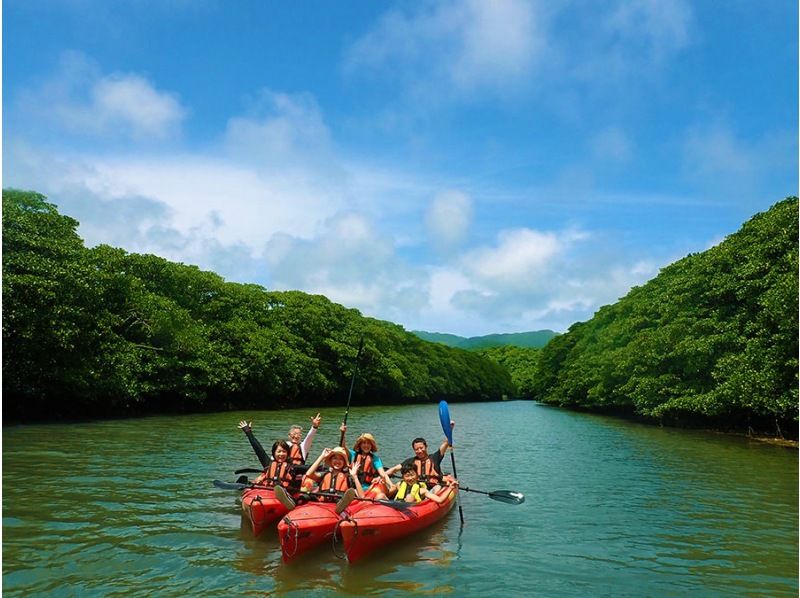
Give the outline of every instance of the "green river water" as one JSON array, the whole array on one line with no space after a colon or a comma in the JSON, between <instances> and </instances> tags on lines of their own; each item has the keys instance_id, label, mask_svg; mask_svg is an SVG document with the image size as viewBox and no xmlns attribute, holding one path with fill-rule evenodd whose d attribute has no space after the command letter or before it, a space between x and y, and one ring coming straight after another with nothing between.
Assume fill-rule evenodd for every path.
<instances>
[{"instance_id":1,"label":"green river water","mask_svg":"<svg viewBox=\"0 0 800 598\"><path fill-rule=\"evenodd\" d=\"M279 543L272 529L256 539L243 527L235 492L213 488L212 479L235 480L234 469L257 466L257 459L236 424L243 418L252 419L256 436L267 446L296 422L306 426L313 411L243 412L51 425L16 426L3 428L3 596L185 596L286 595L292 596L425 595L476 596L794 596L798 594L798 451L725 435L654 427L545 407L531 402L452 404L456 464L463 485L482 490L517 490L527 495L524 505L508 505L471 492L459 495L466 523L461 530L456 509L444 521L354 566L338 559L328 545L288 566L281 563ZM419 434L435 446L443 439L436 405L351 408L348 439L363 431L374 432L387 466L412 455L410 440ZM343 408L322 410L323 423L311 454L337 443Z\"/></svg>"}]
</instances>

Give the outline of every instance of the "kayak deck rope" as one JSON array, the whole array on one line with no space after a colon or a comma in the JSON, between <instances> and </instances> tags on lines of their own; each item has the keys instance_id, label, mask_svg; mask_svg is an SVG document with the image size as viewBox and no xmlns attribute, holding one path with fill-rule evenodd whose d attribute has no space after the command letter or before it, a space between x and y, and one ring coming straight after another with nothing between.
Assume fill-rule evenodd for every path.
<instances>
[{"instance_id":1,"label":"kayak deck rope","mask_svg":"<svg viewBox=\"0 0 800 598\"><path fill-rule=\"evenodd\" d=\"M349 520L354 526L354 532L357 536L358 529L358 525L356 521L351 521L347 515L344 515L336 524L332 539L332 547L334 555L339 559L344 560L347 558L346 551L339 551L337 548L340 538L343 546L343 540L340 535L339 528L342 522Z\"/></svg>"},{"instance_id":2,"label":"kayak deck rope","mask_svg":"<svg viewBox=\"0 0 800 598\"><path fill-rule=\"evenodd\" d=\"M285 541L283 544L285 556L292 557L296 553L298 546L299 526L293 521L287 517L283 520L287 525L287 529L284 537ZM292 538L294 541L294 548L289 551L289 542Z\"/></svg>"},{"instance_id":3,"label":"kayak deck rope","mask_svg":"<svg viewBox=\"0 0 800 598\"><path fill-rule=\"evenodd\" d=\"M354 530L354 537L358 536L358 522L352 519L344 513L343 516L337 523L334 530L332 541L332 547L334 555L341 560L345 560L347 557L346 551L342 550L341 554L337 549L338 540L341 536L339 530L340 525L345 521L349 521L353 524ZM342 540L342 546L344 543L342 538Z\"/></svg>"},{"instance_id":4,"label":"kayak deck rope","mask_svg":"<svg viewBox=\"0 0 800 598\"><path fill-rule=\"evenodd\" d=\"M251 505L249 511L250 517L252 522L254 526L258 526L262 524L266 516L261 516L259 521L256 521L254 514L255 509L253 509L253 503L257 502L263 505L263 501L261 495L256 495L256 497L251 501Z\"/></svg>"}]
</instances>

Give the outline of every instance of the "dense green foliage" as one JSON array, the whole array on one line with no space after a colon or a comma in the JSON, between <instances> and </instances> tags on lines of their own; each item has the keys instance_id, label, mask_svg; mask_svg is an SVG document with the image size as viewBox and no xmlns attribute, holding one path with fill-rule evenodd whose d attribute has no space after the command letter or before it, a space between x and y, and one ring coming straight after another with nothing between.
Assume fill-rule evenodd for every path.
<instances>
[{"instance_id":1,"label":"dense green foliage","mask_svg":"<svg viewBox=\"0 0 800 598\"><path fill-rule=\"evenodd\" d=\"M534 383L540 350L535 348L525 348L508 345L477 350L478 353L500 364L508 370L514 387L514 398L533 399L535 389Z\"/></svg>"},{"instance_id":2,"label":"dense green foliage","mask_svg":"<svg viewBox=\"0 0 800 598\"><path fill-rule=\"evenodd\" d=\"M513 346L527 348L540 348L546 345L557 333L550 330L542 330L519 333L493 334L468 338L450 334L436 333L421 331L411 331L424 340L469 350L475 350L506 346Z\"/></svg>"},{"instance_id":3,"label":"dense green foliage","mask_svg":"<svg viewBox=\"0 0 800 598\"><path fill-rule=\"evenodd\" d=\"M352 403L458 400L494 400L513 392L508 372L496 363L477 354L426 342L394 324L364 317L323 297L296 292L270 292L259 286L226 282L218 275L151 255L137 255L104 245L87 249L76 232L78 222L63 215L39 193L3 190L3 414L6 420L170 411L193 411L255 406L262 407L337 404L345 402L358 342L363 335L365 345Z\"/></svg>"},{"instance_id":4,"label":"dense green foliage","mask_svg":"<svg viewBox=\"0 0 800 598\"><path fill-rule=\"evenodd\" d=\"M556 337L542 350L534 382L536 398L547 403L645 416L666 421L762 430L797 436L798 406L798 199L788 198L748 221L741 230L706 252L690 255L663 269L655 279L633 290L616 304L602 307L590 321L574 324L566 334Z\"/></svg>"}]
</instances>

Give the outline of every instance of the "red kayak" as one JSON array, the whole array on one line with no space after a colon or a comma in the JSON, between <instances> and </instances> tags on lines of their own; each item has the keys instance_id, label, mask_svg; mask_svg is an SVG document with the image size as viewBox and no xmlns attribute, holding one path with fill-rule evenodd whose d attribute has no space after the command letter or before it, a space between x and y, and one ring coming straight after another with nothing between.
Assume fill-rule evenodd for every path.
<instances>
[{"instance_id":1,"label":"red kayak","mask_svg":"<svg viewBox=\"0 0 800 598\"><path fill-rule=\"evenodd\" d=\"M352 563L357 561L389 543L425 528L447 515L456 503L457 489L445 486L439 491L439 495L449 494L448 499L441 504L428 499L401 509L381 504L357 502L353 505L364 505L359 508L348 509L343 515L344 519L338 526L338 531L341 535L348 561Z\"/></svg>"},{"instance_id":2,"label":"red kayak","mask_svg":"<svg viewBox=\"0 0 800 598\"><path fill-rule=\"evenodd\" d=\"M296 507L280 520L277 527L282 553L282 560L287 563L325 542L332 542L334 535L338 535L338 525L347 517L354 514L360 510L373 504L369 502L356 500L340 515L335 512L337 502L309 502ZM386 493L386 487L380 479L376 479L366 493L367 497L372 496L377 492Z\"/></svg>"},{"instance_id":3,"label":"red kayak","mask_svg":"<svg viewBox=\"0 0 800 598\"><path fill-rule=\"evenodd\" d=\"M243 513L251 524L252 531L254 536L258 536L268 526L276 521L289 512L287 508L276 499L273 489L250 489L243 492L241 502Z\"/></svg>"},{"instance_id":4,"label":"red kayak","mask_svg":"<svg viewBox=\"0 0 800 598\"><path fill-rule=\"evenodd\" d=\"M287 563L326 541L332 541L337 525L343 516L335 513L336 502L310 502L296 507L280 520L277 527L278 535L280 541L283 561Z\"/></svg>"}]
</instances>

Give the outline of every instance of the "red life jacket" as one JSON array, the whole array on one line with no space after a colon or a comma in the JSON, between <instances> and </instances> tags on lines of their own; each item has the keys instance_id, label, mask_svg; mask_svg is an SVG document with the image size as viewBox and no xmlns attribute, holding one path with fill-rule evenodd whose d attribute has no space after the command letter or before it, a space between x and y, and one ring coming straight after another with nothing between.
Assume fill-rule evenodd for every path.
<instances>
[{"instance_id":1,"label":"red life jacket","mask_svg":"<svg viewBox=\"0 0 800 598\"><path fill-rule=\"evenodd\" d=\"M372 452L364 453L357 451L353 462L353 466L359 463L359 467L357 476L362 485L371 483L378 473L374 466Z\"/></svg>"},{"instance_id":2,"label":"red life jacket","mask_svg":"<svg viewBox=\"0 0 800 598\"><path fill-rule=\"evenodd\" d=\"M289 454L288 459L293 465L300 465L305 464L305 460L303 457L301 448L299 443L290 442L290 450Z\"/></svg>"},{"instance_id":3,"label":"red life jacket","mask_svg":"<svg viewBox=\"0 0 800 598\"><path fill-rule=\"evenodd\" d=\"M423 461L416 457L414 459L414 464L418 475L419 481L424 482L432 487L438 484L441 476L435 468L433 462L429 456Z\"/></svg>"},{"instance_id":4,"label":"red life jacket","mask_svg":"<svg viewBox=\"0 0 800 598\"><path fill-rule=\"evenodd\" d=\"M336 473L332 471L328 471L321 479L318 488L318 492L335 492L338 494L343 494L350 486L348 476L345 472ZM337 497L323 497L321 496L317 499L324 502L333 502L337 501Z\"/></svg>"}]
</instances>

